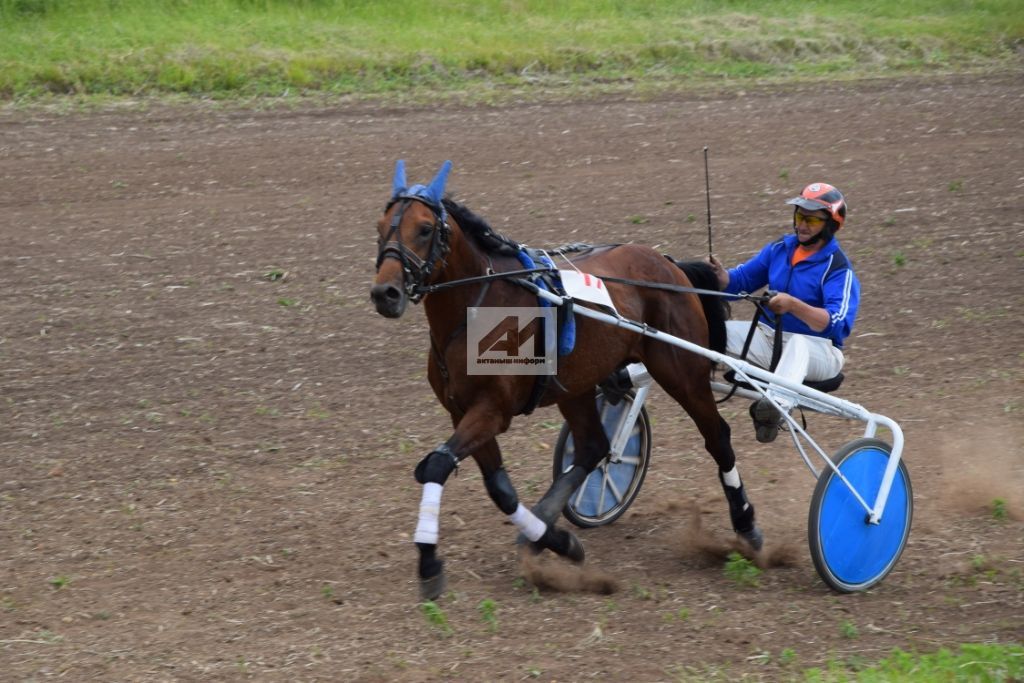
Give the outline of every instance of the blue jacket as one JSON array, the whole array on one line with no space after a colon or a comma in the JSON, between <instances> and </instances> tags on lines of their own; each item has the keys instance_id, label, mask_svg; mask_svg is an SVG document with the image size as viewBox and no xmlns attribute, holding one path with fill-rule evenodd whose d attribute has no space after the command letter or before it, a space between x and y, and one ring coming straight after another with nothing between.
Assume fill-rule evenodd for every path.
<instances>
[{"instance_id":1,"label":"blue jacket","mask_svg":"<svg viewBox=\"0 0 1024 683\"><path fill-rule=\"evenodd\" d=\"M830 316L829 325L822 332L815 331L792 314L785 314L782 318L783 331L830 339L835 346L842 348L843 342L852 331L859 304L860 286L849 261L834 238L818 251L794 266L789 265L798 243L797 235L787 235L779 240L768 244L751 260L729 270L729 283L725 291L729 293L754 292L767 285L771 289L789 294L812 306L826 309Z\"/></svg>"}]
</instances>

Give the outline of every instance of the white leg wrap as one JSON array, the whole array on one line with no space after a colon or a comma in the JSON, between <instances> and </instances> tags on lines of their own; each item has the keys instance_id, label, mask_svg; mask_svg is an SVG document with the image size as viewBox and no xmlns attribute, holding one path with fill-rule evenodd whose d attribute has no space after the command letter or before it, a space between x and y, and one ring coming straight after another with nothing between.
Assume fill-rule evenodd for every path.
<instances>
[{"instance_id":1,"label":"white leg wrap","mask_svg":"<svg viewBox=\"0 0 1024 683\"><path fill-rule=\"evenodd\" d=\"M532 542L539 540L544 534L547 529L547 525L529 510L519 503L516 511L508 516L509 520Z\"/></svg>"},{"instance_id":2,"label":"white leg wrap","mask_svg":"<svg viewBox=\"0 0 1024 683\"><path fill-rule=\"evenodd\" d=\"M423 484L423 492L419 512L419 521L414 536L413 542L437 545L439 536L439 519L440 505L443 489L442 484L432 483Z\"/></svg>"},{"instance_id":3,"label":"white leg wrap","mask_svg":"<svg viewBox=\"0 0 1024 683\"><path fill-rule=\"evenodd\" d=\"M741 480L737 468L734 466L730 471L722 473L723 479L726 485L732 488L739 488L741 485Z\"/></svg>"}]
</instances>

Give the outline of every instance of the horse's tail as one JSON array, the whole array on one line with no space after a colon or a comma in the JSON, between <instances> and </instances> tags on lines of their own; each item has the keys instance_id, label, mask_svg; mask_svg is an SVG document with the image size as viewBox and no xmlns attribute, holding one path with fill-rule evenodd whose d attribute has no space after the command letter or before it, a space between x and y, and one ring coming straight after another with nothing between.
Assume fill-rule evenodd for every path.
<instances>
[{"instance_id":1,"label":"horse's tail","mask_svg":"<svg viewBox=\"0 0 1024 683\"><path fill-rule=\"evenodd\" d=\"M725 322L729 316L729 308L725 297L706 294L699 295L709 329L709 345L712 350L721 353L725 353L727 336ZM684 272L695 288L716 291L721 291L717 276L711 265L702 261L676 261L672 259L674 263Z\"/></svg>"}]
</instances>

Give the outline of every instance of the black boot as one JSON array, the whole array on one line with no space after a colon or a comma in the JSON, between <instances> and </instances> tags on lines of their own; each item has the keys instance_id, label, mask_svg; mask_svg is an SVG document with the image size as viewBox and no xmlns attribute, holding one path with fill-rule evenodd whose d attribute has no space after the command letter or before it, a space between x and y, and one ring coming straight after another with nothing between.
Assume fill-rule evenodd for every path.
<instances>
[{"instance_id":1,"label":"black boot","mask_svg":"<svg viewBox=\"0 0 1024 683\"><path fill-rule=\"evenodd\" d=\"M627 367L623 366L615 371L598 385L607 403L614 406L618 404L626 394L633 386Z\"/></svg>"}]
</instances>

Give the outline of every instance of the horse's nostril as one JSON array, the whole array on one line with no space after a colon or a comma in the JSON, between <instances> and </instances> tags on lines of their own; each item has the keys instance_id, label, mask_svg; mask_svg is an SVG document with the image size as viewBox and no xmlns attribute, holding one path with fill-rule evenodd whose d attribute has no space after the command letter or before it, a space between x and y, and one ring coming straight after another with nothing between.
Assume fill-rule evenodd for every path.
<instances>
[{"instance_id":1,"label":"horse's nostril","mask_svg":"<svg viewBox=\"0 0 1024 683\"><path fill-rule=\"evenodd\" d=\"M389 284L377 285L371 288L371 298L378 307L384 306L392 310L396 310L403 305L404 296L402 290L397 286Z\"/></svg>"}]
</instances>

